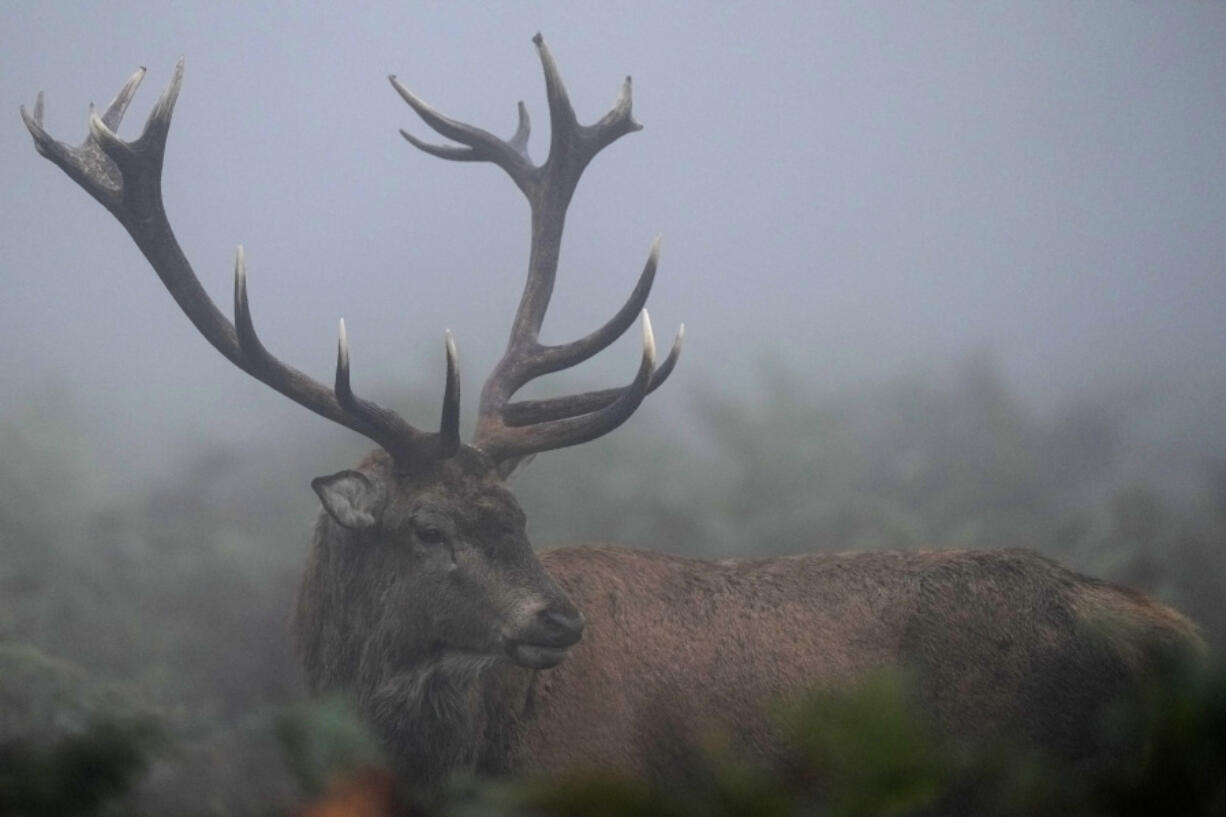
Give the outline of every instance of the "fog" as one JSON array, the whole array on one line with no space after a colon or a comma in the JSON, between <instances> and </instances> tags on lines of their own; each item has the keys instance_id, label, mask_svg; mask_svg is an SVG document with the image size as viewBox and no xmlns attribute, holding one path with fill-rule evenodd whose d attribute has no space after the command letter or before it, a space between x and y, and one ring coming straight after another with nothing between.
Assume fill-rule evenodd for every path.
<instances>
[{"instance_id":1,"label":"fog","mask_svg":"<svg viewBox=\"0 0 1226 817\"><path fill-rule=\"evenodd\" d=\"M442 330L452 328L460 345L469 417L481 381L502 349L526 265L527 206L497 168L443 162L413 150L396 130L433 137L386 83L390 72L442 111L507 136L523 99L534 117L533 158L543 159L548 125L540 69L529 38L539 29L553 48L582 121L603 115L625 74L634 76L635 116L646 126L599 156L585 176L573 205L546 340L565 341L596 326L625 299L656 233L665 236L660 274L649 304L661 338L685 321L688 345L675 378L625 430L686 422L688 386L708 381L732 393L752 387L754 367L769 359L833 386L910 371L938 371L970 354L992 354L1018 392L1041 411L1084 396L1128 395L1138 434L1189 447L1226 444L1226 320L1226 8L1219 4L495 4L54 4L5 3L0 38L0 96L11 117L0 133L4 196L0 221L0 334L4 416L71 398L100 441L103 467L128 474L166 472L185 438L240 442L291 432L306 446L342 434L236 371L194 333L121 228L56 168L36 155L16 111L45 89L49 132L74 144L83 138L88 103L104 104L139 64L150 72L120 133L132 139L181 55L187 71L167 150L164 190L171 221L200 278L228 313L234 245L245 244L256 327L279 357L329 380L337 317L345 316L353 342L355 388L385 402L411 389L432 404L441 392ZM546 392L628 380L636 363L632 337L577 374L555 376Z\"/></svg>"},{"instance_id":2,"label":"fog","mask_svg":"<svg viewBox=\"0 0 1226 817\"><path fill-rule=\"evenodd\" d=\"M571 207L545 342L565 342L598 327L628 297L657 234L664 249L649 306L661 348L684 321L687 345L672 378L614 435L539 458L514 482L535 544L600 540L712 558L829 550L1030 547L1085 573L1142 590L1188 614L1217 653L1226 645L1226 319L1226 5L1219 3L796 4L464 3L0 3L0 184L0 380L0 752L24 764L8 778L44 797L82 789L63 765L25 772L74 740L106 738L92 750L116 765L112 795L137 798L125 813L279 813L318 794L339 769L377 754L350 716L304 700L286 626L317 502L307 481L352 465L371 442L308 413L236 369L199 337L115 219L35 150L17 112L45 90L47 131L79 144L90 103L105 105L139 65L149 72L119 134L134 139L181 56L187 71L169 136L163 184L169 220L205 287L229 315L235 245L245 246L252 313L262 341L282 360L330 383L339 317L348 325L355 390L430 428L443 395L443 330L453 330L460 349L466 433L484 377L502 353L526 268L529 214L521 195L496 167L440 161L407 145L398 129L438 142L386 82L391 73L444 113L508 137L522 99L533 117L532 158L547 154L548 116L532 34L542 31L559 63L581 122L602 116L628 73L642 130L616 142L589 166ZM637 329L593 361L529 387L536 396L625 383L638 366ZM1221 712L1226 672L1183 712ZM1206 749L1151 752L1218 769ZM1181 716L1222 742L1226 720ZM134 716L135 731L95 729ZM150 744L148 723L170 742Z\"/></svg>"}]
</instances>

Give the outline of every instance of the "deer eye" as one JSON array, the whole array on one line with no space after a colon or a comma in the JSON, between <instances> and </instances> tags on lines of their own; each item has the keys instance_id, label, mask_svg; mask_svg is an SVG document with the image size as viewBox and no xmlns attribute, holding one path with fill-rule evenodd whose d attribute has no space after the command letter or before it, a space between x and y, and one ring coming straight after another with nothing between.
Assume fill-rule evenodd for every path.
<instances>
[{"instance_id":1,"label":"deer eye","mask_svg":"<svg viewBox=\"0 0 1226 817\"><path fill-rule=\"evenodd\" d=\"M417 529L417 538L423 543L429 545L435 545L442 544L445 540L444 532L438 527L427 525Z\"/></svg>"}]
</instances>

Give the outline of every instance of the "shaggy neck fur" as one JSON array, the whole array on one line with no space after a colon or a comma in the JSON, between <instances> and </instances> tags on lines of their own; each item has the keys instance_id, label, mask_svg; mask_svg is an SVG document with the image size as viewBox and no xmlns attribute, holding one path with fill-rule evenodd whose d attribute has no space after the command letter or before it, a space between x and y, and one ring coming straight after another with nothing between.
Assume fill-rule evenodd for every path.
<instances>
[{"instance_id":1,"label":"shaggy neck fur","mask_svg":"<svg viewBox=\"0 0 1226 817\"><path fill-rule=\"evenodd\" d=\"M343 693L352 696L365 720L375 727L399 778L418 798L437 798L456 774L496 774L507 770L533 672L511 665L504 658L440 650L438 646L406 640L402 623L387 615L384 599L397 577L382 577L383 587L370 587L370 574L352 563L365 557L361 535L342 530L322 514L316 528L316 540L298 598L295 628L309 691L313 694Z\"/></svg>"}]
</instances>

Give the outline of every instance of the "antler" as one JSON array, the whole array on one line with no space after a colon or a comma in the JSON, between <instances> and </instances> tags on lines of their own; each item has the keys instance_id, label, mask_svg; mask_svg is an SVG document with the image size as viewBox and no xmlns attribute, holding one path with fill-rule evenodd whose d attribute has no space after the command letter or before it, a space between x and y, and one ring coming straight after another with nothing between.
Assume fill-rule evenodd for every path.
<instances>
[{"instance_id":1,"label":"antler","mask_svg":"<svg viewBox=\"0 0 1226 817\"><path fill-rule=\"evenodd\" d=\"M348 339L341 321L335 384L332 390L268 353L255 332L248 303L243 247L236 252L234 291L235 322L231 324L206 293L175 238L163 206L161 180L167 133L183 77L183 61L179 60L170 83L154 107L139 138L128 143L115 135L125 112L145 74L143 66L130 77L101 117L90 106L89 135L78 148L51 139L43 127L44 95L39 92L32 117L22 106L21 114L38 150L111 212L127 230L184 313L214 347L239 368L308 409L374 440L402 466L454 454L459 449L458 416L459 404L458 363L450 332L446 337L447 379L441 427L437 434L418 431L393 412L355 396L350 387Z\"/></svg>"},{"instance_id":2,"label":"antler","mask_svg":"<svg viewBox=\"0 0 1226 817\"><path fill-rule=\"evenodd\" d=\"M428 154L453 161L488 161L502 168L526 196L531 210L531 243L527 282L512 325L506 352L483 386L473 444L500 462L593 439L616 428L630 416L645 397L669 376L680 352L685 326L681 327L666 362L656 368L654 338L644 305L654 279L659 256L659 238L654 243L637 285L624 305L606 324L585 337L566 344L546 345L539 343L539 333L553 289L567 208L582 172L597 153L622 136L642 128L632 117L631 79L627 77L611 110L594 125L579 125L554 59L539 33L534 38L544 71L551 126L550 154L542 165L534 165L526 152L531 123L523 102L518 105L519 121L515 134L506 142L479 128L451 119L422 101L391 75L392 86L430 128L459 145L432 145L402 130L405 139ZM643 326L643 355L636 378L625 387L544 400L508 402L529 380L581 363L610 345L627 330L641 310Z\"/></svg>"}]
</instances>

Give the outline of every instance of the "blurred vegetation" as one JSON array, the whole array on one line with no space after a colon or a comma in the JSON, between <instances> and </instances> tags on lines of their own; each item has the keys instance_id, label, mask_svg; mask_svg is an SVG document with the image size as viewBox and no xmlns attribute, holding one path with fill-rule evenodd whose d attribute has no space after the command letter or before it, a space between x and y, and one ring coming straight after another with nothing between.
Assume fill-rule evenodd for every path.
<instances>
[{"instance_id":1,"label":"blurred vegetation","mask_svg":"<svg viewBox=\"0 0 1226 817\"><path fill-rule=\"evenodd\" d=\"M62 395L0 424L0 767L0 813L276 814L325 791L337 775L378 764L378 752L340 702L303 703L287 625L316 502L308 487L285 481L283 473L324 473L352 465L354 453L303 451L295 439L270 439L257 450L204 446L156 484L129 485L118 474L100 491L85 425ZM1055 413L1035 413L1009 388L990 359L976 358L951 375L903 377L832 392L775 366L763 366L756 389L735 395L702 388L693 397L683 425L655 433L641 417L619 434L530 463L513 481L538 545L602 540L700 556L755 556L823 549L1030 547L1096 576L1144 589L1191 615L1218 652L1226 643L1226 451L1158 451L1130 436L1126 404L1085 400ZM887 678L846 699L818 699L796 717L799 751L788 767L763 769L710 750L703 786L686 796L594 780L551 791L499 787L467 802L473 813L594 814L924 814L955 792L1009 792L1008 805L983 806L987 813L1143 814L1179 780L1186 790L1204 791L1205 768L1223 777L1223 682L1216 675L1156 693L1144 715L1152 725L1151 753L1118 778L1078 788L1035 759L936 744ZM41 800L61 772L80 782L71 801ZM835 768L848 790L814 789L811 772Z\"/></svg>"},{"instance_id":2,"label":"blurred vegetation","mask_svg":"<svg viewBox=\"0 0 1226 817\"><path fill-rule=\"evenodd\" d=\"M1012 745L967 745L942 735L911 701L906 677L898 674L878 674L854 690L823 692L780 713L793 748L771 764L739 757L716 739L696 749L696 762L685 777L653 784L607 778L587 778L539 782L518 781L481 789L467 801L444 811L459 817L612 817L619 814L646 817L923 817L930 815L992 815L996 817L1071 817L1221 815L1226 808L1226 673L1197 670L1184 672L1168 684L1150 689L1141 701L1118 712L1103 727L1141 735L1136 751L1093 773L1054 765L1040 755Z\"/></svg>"}]
</instances>

